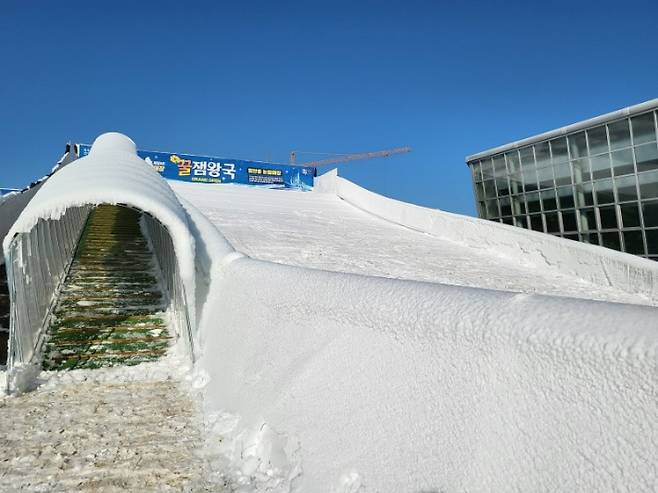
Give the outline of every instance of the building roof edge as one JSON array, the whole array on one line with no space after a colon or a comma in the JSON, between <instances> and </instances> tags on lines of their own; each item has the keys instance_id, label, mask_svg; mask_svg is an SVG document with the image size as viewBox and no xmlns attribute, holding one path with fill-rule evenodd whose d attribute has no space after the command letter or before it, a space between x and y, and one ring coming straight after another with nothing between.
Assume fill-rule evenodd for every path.
<instances>
[{"instance_id":1,"label":"building roof edge","mask_svg":"<svg viewBox=\"0 0 658 493\"><path fill-rule=\"evenodd\" d=\"M658 108L658 98L627 107L595 117L529 137L467 156L465 159L467 163L475 159L479 159L522 147L528 145L545 140L561 136L596 125L606 123L613 120L629 116Z\"/></svg>"}]
</instances>

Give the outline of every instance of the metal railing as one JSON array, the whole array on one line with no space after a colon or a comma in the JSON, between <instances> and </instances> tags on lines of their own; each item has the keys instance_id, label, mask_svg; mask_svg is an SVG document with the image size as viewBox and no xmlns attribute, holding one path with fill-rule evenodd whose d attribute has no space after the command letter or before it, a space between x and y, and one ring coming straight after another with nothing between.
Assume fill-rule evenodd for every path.
<instances>
[{"instance_id":1,"label":"metal railing","mask_svg":"<svg viewBox=\"0 0 658 493\"><path fill-rule=\"evenodd\" d=\"M10 316L7 389L9 390L19 371L37 360L61 289L71 266L82 232L93 206L68 208L60 220L41 220L28 232L19 234L14 237L5 256L11 308ZM162 286L172 317L171 321L177 336L185 339L193 363L195 359L194 341L185 289L181 276L172 238L165 226L149 214L142 211L143 229L147 236L160 272Z\"/></svg>"},{"instance_id":2,"label":"metal railing","mask_svg":"<svg viewBox=\"0 0 658 493\"><path fill-rule=\"evenodd\" d=\"M150 214L143 212L142 216L143 226L159 268L163 285L162 287L168 300L168 304L171 309L172 320L177 336L185 339L193 363L195 359L194 340L188 307L188 300L182 280L172 238L166 227Z\"/></svg>"},{"instance_id":3,"label":"metal railing","mask_svg":"<svg viewBox=\"0 0 658 493\"><path fill-rule=\"evenodd\" d=\"M9 248L5 255L11 307L7 368L10 378L6 379L8 388L12 378L21 366L32 362L38 354L58 296L71 264L83 229L90 211L90 206L68 208L59 220L40 220L29 232L17 234L12 240Z\"/></svg>"}]
</instances>

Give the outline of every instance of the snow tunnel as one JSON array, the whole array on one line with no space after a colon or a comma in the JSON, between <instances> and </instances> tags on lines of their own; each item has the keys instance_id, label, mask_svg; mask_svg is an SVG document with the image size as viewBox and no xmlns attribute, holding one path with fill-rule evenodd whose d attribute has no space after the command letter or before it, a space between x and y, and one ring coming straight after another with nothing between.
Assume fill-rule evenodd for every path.
<instances>
[{"instance_id":1,"label":"snow tunnel","mask_svg":"<svg viewBox=\"0 0 658 493\"><path fill-rule=\"evenodd\" d=\"M123 134L109 133L97 137L88 156L78 159L60 170L47 180L27 205L9 231L3 243L10 302L10 317L7 362L8 386L19 385L21 375L35 367L57 370L140 363L165 352L169 340L183 338L190 358L194 360L195 294L194 239L190 233L187 213L165 180L137 155L135 143Z\"/></svg>"}]
</instances>

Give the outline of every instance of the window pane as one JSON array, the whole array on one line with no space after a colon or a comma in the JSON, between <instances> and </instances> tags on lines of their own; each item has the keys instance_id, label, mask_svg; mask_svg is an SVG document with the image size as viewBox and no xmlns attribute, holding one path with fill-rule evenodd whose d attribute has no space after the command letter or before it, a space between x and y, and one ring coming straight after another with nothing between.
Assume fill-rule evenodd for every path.
<instances>
[{"instance_id":1,"label":"window pane","mask_svg":"<svg viewBox=\"0 0 658 493\"><path fill-rule=\"evenodd\" d=\"M596 233L590 233L588 234L581 234L581 238L583 242L595 245L599 245L599 241L598 234Z\"/></svg>"},{"instance_id":2,"label":"window pane","mask_svg":"<svg viewBox=\"0 0 658 493\"><path fill-rule=\"evenodd\" d=\"M555 233L560 231L558 215L557 212L554 212L545 214L546 226L546 231L549 233Z\"/></svg>"},{"instance_id":3,"label":"window pane","mask_svg":"<svg viewBox=\"0 0 658 493\"><path fill-rule=\"evenodd\" d=\"M618 232L608 232L606 233L601 233L601 242L602 246L613 249L617 250L621 250L620 241Z\"/></svg>"},{"instance_id":4,"label":"window pane","mask_svg":"<svg viewBox=\"0 0 658 493\"><path fill-rule=\"evenodd\" d=\"M523 185L522 176L520 170L520 162L518 156L518 152L514 151L505 154L505 159L507 164L507 168L510 175L509 177L510 187L510 193L523 193Z\"/></svg>"},{"instance_id":5,"label":"window pane","mask_svg":"<svg viewBox=\"0 0 658 493\"><path fill-rule=\"evenodd\" d=\"M523 195L511 195L510 198L512 206L512 211L514 215L520 215L526 213L525 201Z\"/></svg>"},{"instance_id":6,"label":"window pane","mask_svg":"<svg viewBox=\"0 0 658 493\"><path fill-rule=\"evenodd\" d=\"M571 159L575 159L585 157L587 156L587 151L585 133L581 132L579 133L568 137L569 141L569 147L571 155Z\"/></svg>"},{"instance_id":7,"label":"window pane","mask_svg":"<svg viewBox=\"0 0 658 493\"><path fill-rule=\"evenodd\" d=\"M635 175L631 175L618 178L615 178L615 184L616 184L619 202L624 202L628 201L637 200L637 196L636 179Z\"/></svg>"},{"instance_id":8,"label":"window pane","mask_svg":"<svg viewBox=\"0 0 658 493\"><path fill-rule=\"evenodd\" d=\"M520 170L520 163L518 153L517 151L513 151L505 154L505 158L507 162L507 166L510 173L517 172Z\"/></svg>"},{"instance_id":9,"label":"window pane","mask_svg":"<svg viewBox=\"0 0 658 493\"><path fill-rule=\"evenodd\" d=\"M497 176L496 179L496 185L499 197L500 196L504 196L509 195L509 185L507 179L508 178L504 175L502 176Z\"/></svg>"},{"instance_id":10,"label":"window pane","mask_svg":"<svg viewBox=\"0 0 658 493\"><path fill-rule=\"evenodd\" d=\"M487 200L485 201L485 205L487 213L487 218L492 218L499 217L500 215L498 210L498 206L497 202L494 198L493 200Z\"/></svg>"},{"instance_id":11,"label":"window pane","mask_svg":"<svg viewBox=\"0 0 658 493\"><path fill-rule=\"evenodd\" d=\"M658 197L658 172L655 171L651 172L645 173L638 175L640 187L640 195L643 199L650 198L654 198Z\"/></svg>"},{"instance_id":12,"label":"window pane","mask_svg":"<svg viewBox=\"0 0 658 493\"><path fill-rule=\"evenodd\" d=\"M546 167L550 165L550 151L548 142L541 143L535 144L535 150L536 164L538 168Z\"/></svg>"},{"instance_id":13,"label":"window pane","mask_svg":"<svg viewBox=\"0 0 658 493\"><path fill-rule=\"evenodd\" d=\"M634 147L637 167L638 172L650 170L658 168L658 148L655 143Z\"/></svg>"},{"instance_id":14,"label":"window pane","mask_svg":"<svg viewBox=\"0 0 658 493\"><path fill-rule=\"evenodd\" d=\"M485 196L488 198L495 198L496 196L494 181L490 179L491 180L485 180L483 183L484 190L485 192Z\"/></svg>"},{"instance_id":15,"label":"window pane","mask_svg":"<svg viewBox=\"0 0 658 493\"><path fill-rule=\"evenodd\" d=\"M620 208L623 226L624 228L635 227L640 227L640 218L639 207L635 204L622 204Z\"/></svg>"},{"instance_id":16,"label":"window pane","mask_svg":"<svg viewBox=\"0 0 658 493\"><path fill-rule=\"evenodd\" d=\"M569 186L565 187L561 187L557 189L557 192L559 200L559 208L570 208L574 207L574 198L573 191L572 187Z\"/></svg>"},{"instance_id":17,"label":"window pane","mask_svg":"<svg viewBox=\"0 0 658 493\"><path fill-rule=\"evenodd\" d=\"M603 154L601 155L590 158L590 162L591 166L593 179L605 178L611 176L610 159L609 154Z\"/></svg>"},{"instance_id":18,"label":"window pane","mask_svg":"<svg viewBox=\"0 0 658 493\"><path fill-rule=\"evenodd\" d=\"M573 210L566 210L562 212L562 217L563 229L565 232L574 231L578 231L576 216L576 212Z\"/></svg>"},{"instance_id":19,"label":"window pane","mask_svg":"<svg viewBox=\"0 0 658 493\"><path fill-rule=\"evenodd\" d=\"M519 150L522 166L523 167L534 166L535 162L534 160L533 147L527 147Z\"/></svg>"},{"instance_id":20,"label":"window pane","mask_svg":"<svg viewBox=\"0 0 658 493\"><path fill-rule=\"evenodd\" d=\"M601 154L599 153L608 152L608 147L606 131L605 126L598 127L587 130L589 145L590 155Z\"/></svg>"},{"instance_id":21,"label":"window pane","mask_svg":"<svg viewBox=\"0 0 658 493\"><path fill-rule=\"evenodd\" d=\"M526 216L516 216L514 217L515 225L518 227L527 228L527 225Z\"/></svg>"},{"instance_id":22,"label":"window pane","mask_svg":"<svg viewBox=\"0 0 658 493\"><path fill-rule=\"evenodd\" d=\"M612 165L615 176L634 173L633 154L631 149L625 149L623 150L614 152L611 154L612 160Z\"/></svg>"},{"instance_id":23,"label":"window pane","mask_svg":"<svg viewBox=\"0 0 658 493\"><path fill-rule=\"evenodd\" d=\"M493 173L493 168L491 159L486 159L481 161L481 163L483 178L485 180L493 178L494 174Z\"/></svg>"},{"instance_id":24,"label":"window pane","mask_svg":"<svg viewBox=\"0 0 658 493\"><path fill-rule=\"evenodd\" d=\"M548 190L540 192L544 211L554 210L557 209L557 202L555 192L554 190Z\"/></svg>"},{"instance_id":25,"label":"window pane","mask_svg":"<svg viewBox=\"0 0 658 493\"><path fill-rule=\"evenodd\" d=\"M475 186L476 200L480 201L484 200L484 191L483 184L481 183L476 183Z\"/></svg>"},{"instance_id":26,"label":"window pane","mask_svg":"<svg viewBox=\"0 0 658 493\"><path fill-rule=\"evenodd\" d=\"M641 255L645 254L643 240L641 231L624 231L623 234L625 246L625 251L628 253Z\"/></svg>"},{"instance_id":27,"label":"window pane","mask_svg":"<svg viewBox=\"0 0 658 493\"><path fill-rule=\"evenodd\" d=\"M539 195L536 191L535 193L530 193L526 194L527 205L529 213L536 212L541 212L539 197Z\"/></svg>"},{"instance_id":28,"label":"window pane","mask_svg":"<svg viewBox=\"0 0 658 493\"><path fill-rule=\"evenodd\" d=\"M503 216L511 216L512 214L511 205L509 197L503 197L499 199L501 214Z\"/></svg>"},{"instance_id":29,"label":"window pane","mask_svg":"<svg viewBox=\"0 0 658 493\"><path fill-rule=\"evenodd\" d=\"M523 177L524 186L526 191L533 191L538 189L537 182L537 178L536 169L533 167L529 168L525 168L522 173Z\"/></svg>"},{"instance_id":30,"label":"window pane","mask_svg":"<svg viewBox=\"0 0 658 493\"><path fill-rule=\"evenodd\" d=\"M606 204L614 202L614 196L611 179L594 182L594 186L597 200L598 204Z\"/></svg>"},{"instance_id":31,"label":"window pane","mask_svg":"<svg viewBox=\"0 0 658 493\"><path fill-rule=\"evenodd\" d=\"M645 227L654 227L658 226L658 201L648 201L641 204Z\"/></svg>"},{"instance_id":32,"label":"window pane","mask_svg":"<svg viewBox=\"0 0 658 493\"><path fill-rule=\"evenodd\" d=\"M565 137L561 138L555 139L550 142L550 144L552 153L553 163L566 162L568 159L567 141Z\"/></svg>"},{"instance_id":33,"label":"window pane","mask_svg":"<svg viewBox=\"0 0 658 493\"><path fill-rule=\"evenodd\" d=\"M549 167L539 168L537 169L537 173L539 184L540 189L551 188L555 187L553 179L553 172L552 167L548 166Z\"/></svg>"},{"instance_id":34,"label":"window pane","mask_svg":"<svg viewBox=\"0 0 658 493\"><path fill-rule=\"evenodd\" d=\"M591 178L589 170L589 165L587 159L580 159L578 160L572 161L572 163L574 183L579 183L585 181L589 181Z\"/></svg>"},{"instance_id":35,"label":"window pane","mask_svg":"<svg viewBox=\"0 0 658 493\"><path fill-rule=\"evenodd\" d=\"M555 181L557 186L565 185L569 185L572 183L571 176L571 169L569 163L555 165L554 169L555 177Z\"/></svg>"},{"instance_id":36,"label":"window pane","mask_svg":"<svg viewBox=\"0 0 658 493\"><path fill-rule=\"evenodd\" d=\"M510 183L510 192L514 194L522 193L524 189L522 179L520 173L515 173L510 175L509 179Z\"/></svg>"},{"instance_id":37,"label":"window pane","mask_svg":"<svg viewBox=\"0 0 658 493\"><path fill-rule=\"evenodd\" d=\"M480 169L480 163L479 161L475 161L470 163L469 162L473 178L474 181L478 182L482 181L482 179Z\"/></svg>"},{"instance_id":38,"label":"window pane","mask_svg":"<svg viewBox=\"0 0 658 493\"><path fill-rule=\"evenodd\" d=\"M646 237L648 254L658 254L658 230L647 230L645 233Z\"/></svg>"},{"instance_id":39,"label":"window pane","mask_svg":"<svg viewBox=\"0 0 658 493\"><path fill-rule=\"evenodd\" d=\"M653 113L648 113L643 115L638 116L631 118L631 123L633 134L633 139L634 145L654 141L656 140L656 136Z\"/></svg>"},{"instance_id":40,"label":"window pane","mask_svg":"<svg viewBox=\"0 0 658 493\"><path fill-rule=\"evenodd\" d=\"M585 209L580 209L578 212L580 224L580 231L589 231L598 229L595 216L595 212L593 208L587 208Z\"/></svg>"},{"instance_id":41,"label":"window pane","mask_svg":"<svg viewBox=\"0 0 658 493\"><path fill-rule=\"evenodd\" d=\"M630 132L627 118L623 120L619 121L608 125L608 129L610 138L610 143L611 149L618 149L624 147L630 146Z\"/></svg>"},{"instance_id":42,"label":"window pane","mask_svg":"<svg viewBox=\"0 0 658 493\"><path fill-rule=\"evenodd\" d=\"M577 207L581 207L594 205L593 196L593 188L592 183L587 182L580 185L575 185L575 195L576 203Z\"/></svg>"},{"instance_id":43,"label":"window pane","mask_svg":"<svg viewBox=\"0 0 658 493\"><path fill-rule=\"evenodd\" d=\"M537 214L539 215L531 215L529 216L530 220L531 229L537 231L539 231L544 232L543 225L541 214Z\"/></svg>"},{"instance_id":44,"label":"window pane","mask_svg":"<svg viewBox=\"0 0 658 493\"><path fill-rule=\"evenodd\" d=\"M510 225L514 225L514 222L512 217L503 217L502 220L503 223L506 224Z\"/></svg>"},{"instance_id":45,"label":"window pane","mask_svg":"<svg viewBox=\"0 0 658 493\"><path fill-rule=\"evenodd\" d=\"M608 207L603 207L599 208L599 213L601 225L601 229L614 229L618 228L616 213L615 206L610 206Z\"/></svg>"},{"instance_id":46,"label":"window pane","mask_svg":"<svg viewBox=\"0 0 658 493\"><path fill-rule=\"evenodd\" d=\"M500 176L508 174L507 173L507 172L505 164L505 160L503 155L498 155L493 158L493 162L494 172L496 176Z\"/></svg>"}]
</instances>

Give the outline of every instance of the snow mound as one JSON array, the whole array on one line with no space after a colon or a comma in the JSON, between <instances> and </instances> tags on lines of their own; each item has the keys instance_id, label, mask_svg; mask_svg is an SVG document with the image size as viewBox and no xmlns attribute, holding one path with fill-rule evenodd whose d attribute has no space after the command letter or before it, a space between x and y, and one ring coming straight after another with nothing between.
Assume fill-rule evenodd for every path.
<instances>
[{"instance_id":1,"label":"snow mound","mask_svg":"<svg viewBox=\"0 0 658 493\"><path fill-rule=\"evenodd\" d=\"M225 266L207 303L204 351L199 363L208 376L205 403L208 412L224 411L242 417L230 437L249 436L249 430L268 428L300 447L286 467L270 458L272 436L264 437L268 446L252 449L253 457L234 452L233 468L268 467L289 473L274 491L373 491L561 491L566 484L572 491L647 491L655 481L658 400L658 334L655 329L657 310L651 307L515 293L337 273L286 266L244 258ZM290 475L301 457L302 476Z\"/></svg>"}]
</instances>

